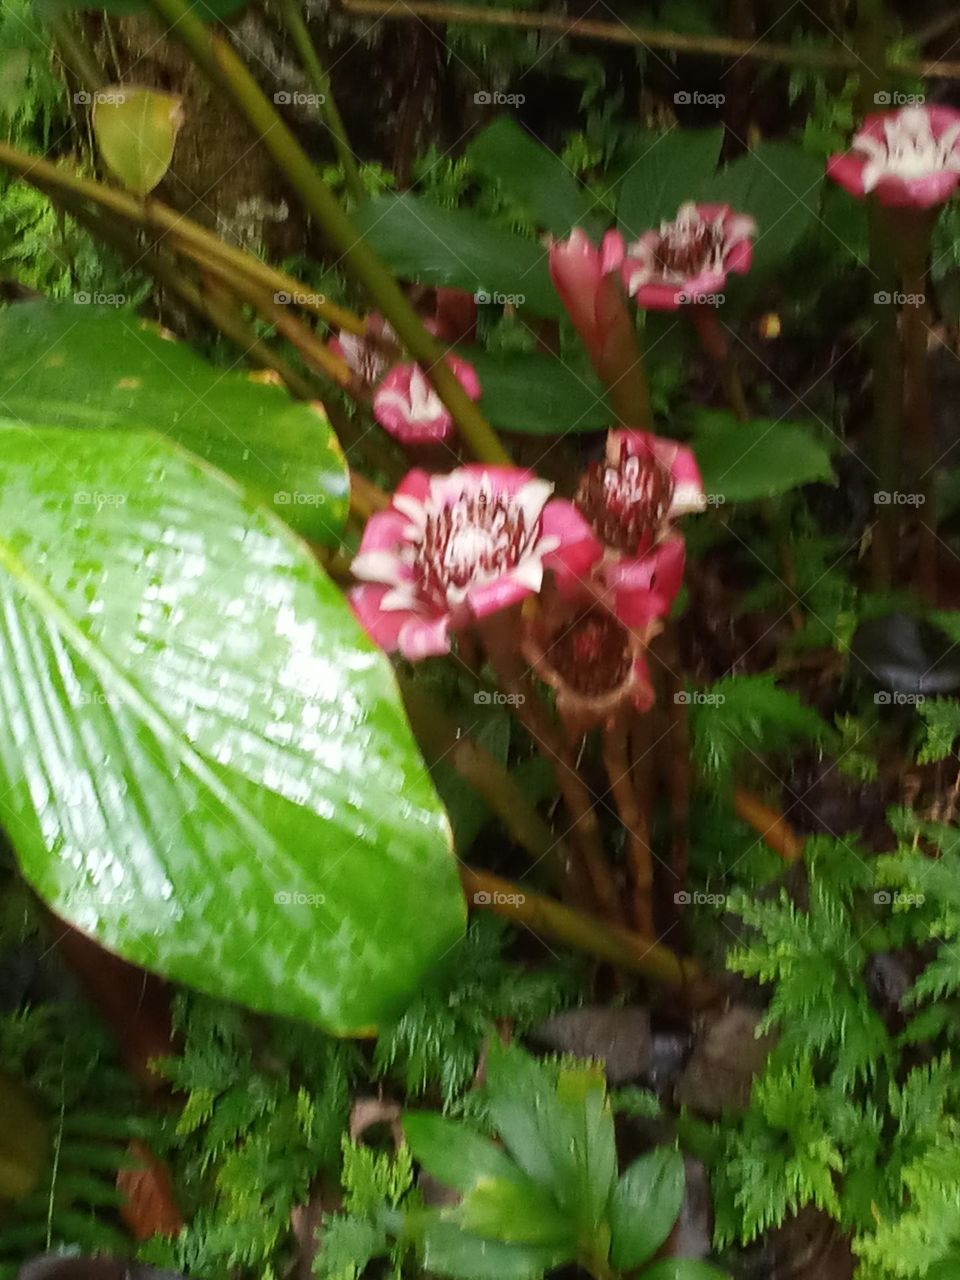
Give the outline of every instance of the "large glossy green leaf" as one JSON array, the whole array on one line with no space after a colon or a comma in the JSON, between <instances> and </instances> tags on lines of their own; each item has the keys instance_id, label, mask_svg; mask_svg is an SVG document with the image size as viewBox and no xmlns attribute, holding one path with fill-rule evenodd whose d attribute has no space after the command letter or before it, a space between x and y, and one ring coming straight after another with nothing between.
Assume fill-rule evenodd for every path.
<instances>
[{"instance_id":1,"label":"large glossy green leaf","mask_svg":"<svg viewBox=\"0 0 960 1280\"><path fill-rule=\"evenodd\" d=\"M823 183L823 165L819 158L806 152L798 144L783 142L765 142L720 171L704 188L704 198L730 204L738 211L752 215L757 223L753 260L748 285L786 260L800 239L812 226L817 210Z\"/></svg>"},{"instance_id":2,"label":"large glossy green leaf","mask_svg":"<svg viewBox=\"0 0 960 1280\"><path fill-rule=\"evenodd\" d=\"M701 412L698 417L693 443L708 500L715 502L738 502L778 496L796 487L813 482L832 482L834 478L829 453L812 428L805 424L759 419L741 423L727 412Z\"/></svg>"},{"instance_id":3,"label":"large glossy green leaf","mask_svg":"<svg viewBox=\"0 0 960 1280\"><path fill-rule=\"evenodd\" d=\"M525 434L542 435L595 432L612 426L612 416L602 386L593 374L575 372L554 356L514 353L496 355L472 349L463 353L475 367L483 390L481 406L489 420L497 429Z\"/></svg>"},{"instance_id":4,"label":"large glossy green leaf","mask_svg":"<svg viewBox=\"0 0 960 1280\"><path fill-rule=\"evenodd\" d=\"M0 311L0 420L89 428L147 428L161 432L237 480L256 499L271 505L297 532L325 545L337 545L347 513L348 483L344 455L320 405L294 402L283 388L261 383L252 375L210 367L184 344L164 339L155 328L123 308L98 306L84 294L74 304L26 303Z\"/></svg>"},{"instance_id":5,"label":"large glossy green leaf","mask_svg":"<svg viewBox=\"0 0 960 1280\"><path fill-rule=\"evenodd\" d=\"M595 212L596 202L579 184L571 170L553 153L523 130L510 116L498 117L470 142L466 153L468 160L483 174L529 211L538 226L558 236L565 236L575 224L581 226L593 235L601 234L609 218L604 219Z\"/></svg>"},{"instance_id":6,"label":"large glossy green leaf","mask_svg":"<svg viewBox=\"0 0 960 1280\"><path fill-rule=\"evenodd\" d=\"M366 203L357 211L356 220L367 241L400 277L433 285L453 286L511 299L545 317L559 318L565 313L549 279L546 250L536 241L505 232L471 212L441 209L417 197L405 194L384 196Z\"/></svg>"},{"instance_id":7,"label":"large glossy green leaf","mask_svg":"<svg viewBox=\"0 0 960 1280\"><path fill-rule=\"evenodd\" d=\"M617 209L621 229L628 240L636 239L646 231L675 216L680 205L687 201L697 200L715 172L724 133L722 129L686 130L676 128L666 133L650 134L641 140L639 155L622 179L618 190Z\"/></svg>"},{"instance_id":8,"label":"large glossy green leaf","mask_svg":"<svg viewBox=\"0 0 960 1280\"><path fill-rule=\"evenodd\" d=\"M632 1270L651 1258L667 1238L680 1210L685 1184L683 1160L678 1150L660 1147L638 1158L620 1178L611 1200L610 1221L612 1233L611 1258L618 1270Z\"/></svg>"},{"instance_id":9,"label":"large glossy green leaf","mask_svg":"<svg viewBox=\"0 0 960 1280\"><path fill-rule=\"evenodd\" d=\"M148 433L5 426L0 432L0 811L28 881L61 917L134 963L260 1010L314 1020L338 1033L357 1033L393 1015L462 933L465 912L445 817L405 720L389 663L360 630L340 593L280 519L247 503L234 485L167 441Z\"/></svg>"}]
</instances>

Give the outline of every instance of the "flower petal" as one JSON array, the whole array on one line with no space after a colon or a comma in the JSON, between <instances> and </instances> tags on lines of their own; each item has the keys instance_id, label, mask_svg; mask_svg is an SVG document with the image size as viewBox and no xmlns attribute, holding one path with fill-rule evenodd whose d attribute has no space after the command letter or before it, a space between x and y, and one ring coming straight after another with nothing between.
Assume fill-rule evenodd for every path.
<instances>
[{"instance_id":1,"label":"flower petal","mask_svg":"<svg viewBox=\"0 0 960 1280\"><path fill-rule=\"evenodd\" d=\"M363 585L352 589L348 593L348 602L361 625L377 646L388 652L393 652L398 648L400 632L416 615L395 611L384 611L381 606L388 589L382 586Z\"/></svg>"},{"instance_id":2,"label":"flower petal","mask_svg":"<svg viewBox=\"0 0 960 1280\"><path fill-rule=\"evenodd\" d=\"M428 620L411 616L404 624L399 632L399 649L402 656L410 661L419 661L426 657L443 655L449 651L450 645L449 627L450 621L447 614Z\"/></svg>"}]
</instances>

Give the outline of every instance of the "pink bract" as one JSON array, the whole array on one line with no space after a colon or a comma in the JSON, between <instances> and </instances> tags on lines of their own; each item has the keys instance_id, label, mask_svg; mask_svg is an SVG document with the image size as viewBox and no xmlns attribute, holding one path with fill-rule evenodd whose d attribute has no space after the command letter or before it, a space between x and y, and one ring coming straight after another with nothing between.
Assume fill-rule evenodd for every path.
<instances>
[{"instance_id":1,"label":"pink bract","mask_svg":"<svg viewBox=\"0 0 960 1280\"><path fill-rule=\"evenodd\" d=\"M403 445L414 445L442 441L453 434L454 426L452 416L418 364L408 363L396 365L385 375L374 393L373 412L378 422ZM456 356L448 355L446 359L470 398L476 400L480 398L481 390L478 377L472 366Z\"/></svg>"},{"instance_id":2,"label":"pink bract","mask_svg":"<svg viewBox=\"0 0 960 1280\"><path fill-rule=\"evenodd\" d=\"M881 204L891 207L930 208L945 202L960 184L960 111L945 106L923 105L868 116L854 138L849 152L834 155L828 161L827 174L853 196L861 199L872 193Z\"/></svg>"},{"instance_id":3,"label":"pink bract","mask_svg":"<svg viewBox=\"0 0 960 1280\"><path fill-rule=\"evenodd\" d=\"M621 270L625 289L641 307L652 310L673 310L686 303L695 303L722 291L729 273L744 274L749 270L752 259L751 237L757 232L753 217L735 212L728 205L687 203L680 207L675 220L662 223L659 229L646 232L626 248Z\"/></svg>"},{"instance_id":4,"label":"pink bract","mask_svg":"<svg viewBox=\"0 0 960 1280\"><path fill-rule=\"evenodd\" d=\"M614 276L623 262L623 239L616 231L609 231L598 248L580 228L575 228L567 239L552 245L549 255L549 264L552 281L594 366L602 376L618 377L617 360L636 360L634 326Z\"/></svg>"},{"instance_id":5,"label":"pink bract","mask_svg":"<svg viewBox=\"0 0 960 1280\"><path fill-rule=\"evenodd\" d=\"M377 644L413 660L449 651L451 633L472 625L476 620L516 604L541 589L544 570L554 569L573 581L584 577L603 551L584 519L570 502L550 498L553 486L520 468L469 465L444 476L431 476L420 470L410 471L398 487L387 510L369 519L352 572L364 582L350 593L351 604L362 624Z\"/></svg>"}]
</instances>

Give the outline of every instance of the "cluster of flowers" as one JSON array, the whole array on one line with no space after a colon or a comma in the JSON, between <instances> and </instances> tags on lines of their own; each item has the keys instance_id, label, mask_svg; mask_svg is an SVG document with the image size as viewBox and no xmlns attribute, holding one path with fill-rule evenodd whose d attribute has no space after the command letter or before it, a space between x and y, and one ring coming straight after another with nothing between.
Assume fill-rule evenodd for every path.
<instances>
[{"instance_id":1,"label":"cluster of flowers","mask_svg":"<svg viewBox=\"0 0 960 1280\"><path fill-rule=\"evenodd\" d=\"M370 518L352 572L362 584L351 593L354 610L376 643L413 661L449 651L451 635L537 594L541 607L526 615L522 649L539 676L557 690L558 708L573 727L602 722L628 699L643 710L653 700L644 650L668 613L681 584L685 549L675 519L705 506L700 476L691 450L646 432L626 429L609 432L605 460L587 467L572 502L552 497L553 486L523 469L467 465L444 476L413 469L395 491L389 509ZM600 376L613 382L626 319L619 285L644 309L669 310L723 290L728 273L745 273L751 264L754 221L724 205L686 203L674 218L629 244L614 230L597 246L579 229L550 250L550 271L558 293ZM945 201L960 183L960 112L944 107L912 107L867 118L848 153L830 158L827 174L859 198L871 194L884 206L927 209ZM373 394L374 416L406 445L443 440L453 432L453 421L419 365L403 362L395 334L375 316L364 339L341 334L338 351ZM466 360L445 355L470 398L480 397L479 379Z\"/></svg>"},{"instance_id":2,"label":"cluster of flowers","mask_svg":"<svg viewBox=\"0 0 960 1280\"><path fill-rule=\"evenodd\" d=\"M653 700L643 651L669 611L682 581L685 543L674 527L677 516L703 508L700 474L689 448L640 431L619 430L609 433L605 459L586 468L573 501L552 497L553 486L521 468L469 465L442 476L413 469L399 485L387 510L369 519L352 572L363 583L351 592L352 607L377 644L412 661L449 651L452 635L539 594L546 605L525 622L523 646L529 662L558 692L558 708L569 722L600 723L628 699L644 710Z\"/></svg>"}]
</instances>

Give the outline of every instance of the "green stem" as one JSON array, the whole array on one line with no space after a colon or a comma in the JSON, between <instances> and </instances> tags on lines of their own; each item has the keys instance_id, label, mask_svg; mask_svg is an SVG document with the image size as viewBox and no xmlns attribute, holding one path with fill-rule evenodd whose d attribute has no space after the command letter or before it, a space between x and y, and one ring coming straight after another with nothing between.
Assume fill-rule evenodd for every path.
<instances>
[{"instance_id":1,"label":"green stem","mask_svg":"<svg viewBox=\"0 0 960 1280\"><path fill-rule=\"evenodd\" d=\"M462 864L459 876L469 903L492 911L515 923L524 925L532 932L563 943L628 971L650 977L672 986L686 988L689 1003L699 1006L715 1000L717 992L695 961L680 956L665 945L616 925L606 923L488 872Z\"/></svg>"},{"instance_id":2,"label":"green stem","mask_svg":"<svg viewBox=\"0 0 960 1280\"><path fill-rule=\"evenodd\" d=\"M148 201L139 200L114 187L78 176L39 157L32 156L0 141L0 164L18 174L22 179L47 192L62 191L78 196L138 226L152 229L173 243L177 251L192 258L205 271L214 273L233 287L239 276L258 284L268 291L285 293L296 299L297 305L321 317L331 326L359 335L365 332L364 321L349 310L315 295L306 284L272 267L249 254L223 241L205 228L151 196Z\"/></svg>"},{"instance_id":3,"label":"green stem","mask_svg":"<svg viewBox=\"0 0 960 1280\"><path fill-rule=\"evenodd\" d=\"M77 33L71 19L64 15L50 18L49 25L58 49L65 63L87 90L94 92L103 86L104 78L87 48Z\"/></svg>"},{"instance_id":4,"label":"green stem","mask_svg":"<svg viewBox=\"0 0 960 1280\"><path fill-rule=\"evenodd\" d=\"M137 238L124 225L115 223L106 214L90 212L81 201L62 192L56 194L46 191L48 198L62 207L95 238L110 245L125 259L138 269L151 276L222 333L242 351L256 366L274 370L295 397L307 400L315 398L315 389L263 341L259 338L240 312L226 297L219 299L208 293L203 293L177 269L176 263L155 249L145 253Z\"/></svg>"},{"instance_id":5,"label":"green stem","mask_svg":"<svg viewBox=\"0 0 960 1280\"><path fill-rule=\"evenodd\" d=\"M347 186L357 203L361 203L365 196L358 166L351 147L343 120L337 107L329 77L322 63L306 23L298 0L278 0L281 14L298 54L320 100L321 113L331 133L338 158L343 168Z\"/></svg>"},{"instance_id":6,"label":"green stem","mask_svg":"<svg viewBox=\"0 0 960 1280\"><path fill-rule=\"evenodd\" d=\"M351 271L366 288L414 360L422 364L436 390L453 417L465 441L479 460L491 463L509 463L510 457L477 406L472 402L444 358L444 348L429 334L394 278L369 247L245 65L227 43L207 27L184 0L151 0L152 4L215 84L225 89L251 125L311 214L315 217Z\"/></svg>"},{"instance_id":7,"label":"green stem","mask_svg":"<svg viewBox=\"0 0 960 1280\"><path fill-rule=\"evenodd\" d=\"M860 70L863 64L856 51L846 47L814 48L801 44L777 44L764 41L688 33L639 26L623 20L603 21L571 17L568 12L537 12L425 0L405 0L401 6L394 0L341 0L347 14L362 14L390 20L472 24L555 31L564 37L596 39L607 42L730 58L775 62L790 66ZM891 64L891 70L902 75L925 77L960 78L960 63L938 60L903 60Z\"/></svg>"},{"instance_id":8,"label":"green stem","mask_svg":"<svg viewBox=\"0 0 960 1280\"><path fill-rule=\"evenodd\" d=\"M461 732L460 726L453 717L447 714L421 683L398 674L397 678L409 720L418 741L429 756L435 759L445 759L500 818L513 840L537 862L546 861L557 883L569 887L576 882L576 860L562 838L557 838L529 800L523 790L504 766L470 736Z\"/></svg>"}]
</instances>

